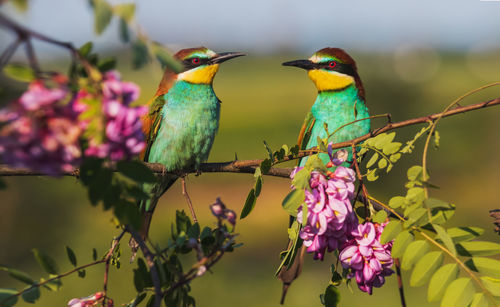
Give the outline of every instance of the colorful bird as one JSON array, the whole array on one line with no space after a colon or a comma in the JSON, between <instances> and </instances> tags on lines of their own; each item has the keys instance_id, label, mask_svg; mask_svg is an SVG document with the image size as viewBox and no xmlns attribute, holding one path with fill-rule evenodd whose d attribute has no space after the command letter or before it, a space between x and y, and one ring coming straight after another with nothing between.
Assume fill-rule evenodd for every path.
<instances>
[{"instance_id":1,"label":"colorful bird","mask_svg":"<svg viewBox=\"0 0 500 307\"><path fill-rule=\"evenodd\" d=\"M365 103L365 92L354 60L343 50L339 48L325 48L318 51L307 60L297 60L283 63L284 66L293 66L305 69L318 90L317 98L306 117L298 138L298 144L301 150L312 148L318 146L318 138L323 139L327 138L329 133L328 142L338 143L350 140L368 133L370 129L370 119L363 120L353 123L357 120L369 117L368 109ZM289 258L296 260L291 264L282 268L278 276L283 283L282 303L283 303L288 287L300 274L304 249L302 249L300 256ZM321 153L320 157L325 164L329 162L330 158L327 154ZM349 154L348 161L352 160L352 148L345 148ZM299 166L304 166L307 158L302 158L299 162ZM296 253L298 249L292 252Z\"/></svg>"},{"instance_id":2,"label":"colorful bird","mask_svg":"<svg viewBox=\"0 0 500 307\"><path fill-rule=\"evenodd\" d=\"M198 170L201 164L207 160L216 134L219 126L220 102L213 90L212 83L220 63L236 57L243 56L243 53L235 52L216 53L204 47L182 49L173 56L183 64L184 70L177 74L167 68L165 72L155 95L149 102L149 111L143 119L143 129L147 139L147 144L143 157L144 162L163 164L167 172L181 172L185 170ZM138 204L144 213L144 221L140 232L143 237L147 236L153 212L161 195L177 180L178 176L172 175L161 176L160 182L153 185L147 185L146 189L152 194L152 198ZM184 178L182 176L183 188L185 188ZM191 211L195 219L194 212L190 205Z\"/></svg>"}]
</instances>

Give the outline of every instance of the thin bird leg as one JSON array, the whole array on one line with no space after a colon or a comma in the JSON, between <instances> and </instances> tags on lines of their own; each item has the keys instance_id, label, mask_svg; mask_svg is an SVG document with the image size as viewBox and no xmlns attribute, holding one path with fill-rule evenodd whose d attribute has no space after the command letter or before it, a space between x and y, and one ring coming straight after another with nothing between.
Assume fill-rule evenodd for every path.
<instances>
[{"instance_id":1,"label":"thin bird leg","mask_svg":"<svg viewBox=\"0 0 500 307\"><path fill-rule=\"evenodd\" d=\"M198 220L197 219L192 203L187 191L186 186L185 176L183 176L181 177L182 187L182 193L185 197L193 219L194 224L195 222L196 224Z\"/></svg>"}]
</instances>

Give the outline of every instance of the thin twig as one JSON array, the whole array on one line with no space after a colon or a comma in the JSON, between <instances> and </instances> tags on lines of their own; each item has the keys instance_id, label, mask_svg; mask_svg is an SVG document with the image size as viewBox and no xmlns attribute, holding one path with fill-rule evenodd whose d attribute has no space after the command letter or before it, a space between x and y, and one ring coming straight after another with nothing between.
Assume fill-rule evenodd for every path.
<instances>
[{"instance_id":1,"label":"thin twig","mask_svg":"<svg viewBox=\"0 0 500 307\"><path fill-rule=\"evenodd\" d=\"M394 261L394 262L396 269L397 278L399 293L402 307L406 307L406 303L404 293L404 289L402 280L402 276L400 267L400 263L399 258L395 258Z\"/></svg>"},{"instance_id":2,"label":"thin twig","mask_svg":"<svg viewBox=\"0 0 500 307\"><path fill-rule=\"evenodd\" d=\"M0 301L0 305L14 297L19 296L26 292L27 292L36 287L39 287L58 279L67 276L84 269L98 264L107 262L110 259L119 243L125 232L124 230L120 235L113 239L112 245L108 252L102 259L94 261L90 263L80 266L66 272L53 277L38 283L37 283L18 292L17 293L7 297Z\"/></svg>"},{"instance_id":3,"label":"thin twig","mask_svg":"<svg viewBox=\"0 0 500 307\"><path fill-rule=\"evenodd\" d=\"M127 233L128 231L137 243L142 252L150 270L150 274L152 279L155 294L155 298L153 307L158 307L161 305L161 301L164 295L161 290L161 285L159 275L154 260L154 256L151 252L142 238L138 233L129 227L126 227Z\"/></svg>"},{"instance_id":4,"label":"thin twig","mask_svg":"<svg viewBox=\"0 0 500 307\"><path fill-rule=\"evenodd\" d=\"M196 223L198 222L194 208L191 200L187 191L186 182L185 177L186 179L186 176L182 176L181 178L182 188L182 193L185 197L194 223Z\"/></svg>"}]
</instances>

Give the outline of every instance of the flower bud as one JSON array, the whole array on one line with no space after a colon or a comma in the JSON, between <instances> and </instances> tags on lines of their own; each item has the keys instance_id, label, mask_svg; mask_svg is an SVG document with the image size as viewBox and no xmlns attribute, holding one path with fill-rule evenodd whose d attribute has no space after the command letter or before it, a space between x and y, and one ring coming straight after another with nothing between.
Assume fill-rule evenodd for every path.
<instances>
[{"instance_id":1,"label":"flower bud","mask_svg":"<svg viewBox=\"0 0 500 307\"><path fill-rule=\"evenodd\" d=\"M221 198L217 198L216 202L214 204L210 205L210 209L211 209L213 215L217 217L223 217L226 207L225 206L220 199Z\"/></svg>"},{"instance_id":2,"label":"flower bud","mask_svg":"<svg viewBox=\"0 0 500 307\"><path fill-rule=\"evenodd\" d=\"M227 209L226 208L225 213L226 217L230 224L235 225L236 221L236 214L233 210Z\"/></svg>"}]
</instances>

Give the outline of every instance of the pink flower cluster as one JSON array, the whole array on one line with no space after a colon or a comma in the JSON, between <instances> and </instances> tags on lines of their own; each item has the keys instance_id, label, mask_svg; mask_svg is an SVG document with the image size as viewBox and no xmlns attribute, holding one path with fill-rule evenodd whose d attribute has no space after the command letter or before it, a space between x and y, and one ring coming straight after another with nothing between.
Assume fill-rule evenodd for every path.
<instances>
[{"instance_id":1,"label":"pink flower cluster","mask_svg":"<svg viewBox=\"0 0 500 307\"><path fill-rule=\"evenodd\" d=\"M391 256L392 242L385 244L380 244L380 237L385 225L376 224L367 221L365 224L360 225L351 233L353 238L346 243L340 253L339 257L343 267L351 270L347 278L355 278L360 290L372 294L372 287L381 287L385 281L385 277L390 275L394 272L390 269L394 261Z\"/></svg>"},{"instance_id":2,"label":"pink flower cluster","mask_svg":"<svg viewBox=\"0 0 500 307\"><path fill-rule=\"evenodd\" d=\"M122 82L117 71L112 71L105 74L102 86L102 109L105 119L105 140L102 142L98 142L94 139L89 140L89 146L85 151L85 155L102 158L108 157L113 161L125 159L129 159L138 154L145 148L144 136L142 130L142 125L140 117L147 113L147 107L143 106L135 107L129 105L139 97L139 88L136 84L129 82Z\"/></svg>"},{"instance_id":3,"label":"pink flower cluster","mask_svg":"<svg viewBox=\"0 0 500 307\"><path fill-rule=\"evenodd\" d=\"M304 204L298 209L297 221L302 224L307 205L307 222L300 232L300 236L309 253L314 253L314 259L323 260L326 251L331 252L338 249L340 253L339 257L343 267L348 271L348 278L355 278L360 290L372 294L372 287L379 287L383 285L386 277L394 273L391 269L393 262L391 255L392 242L385 244L380 244L380 237L385 225L368 222L358 225L358 219L352 208L351 202L354 197L355 172L349 168L340 166L348 156L346 151L340 151L334 155L329 145L329 154L331 161L325 166L329 168L336 167L334 172L328 171L324 174L317 171L312 171L309 183L310 190L306 188ZM298 166L292 173L292 178L303 168Z\"/></svg>"},{"instance_id":4,"label":"pink flower cluster","mask_svg":"<svg viewBox=\"0 0 500 307\"><path fill-rule=\"evenodd\" d=\"M300 236L303 240L303 244L307 247L307 251L314 253L314 259L323 259L326 251L330 252L341 247L343 243L347 241L349 233L357 226L357 219L353 212L351 201L354 196L354 187L355 173L350 169L339 165L334 172L326 176L319 172L313 170L309 183L311 190L305 190L305 203L298 209L297 220L299 223L303 223L304 211L303 205L307 205L307 221L306 226L301 229Z\"/></svg>"},{"instance_id":5,"label":"pink flower cluster","mask_svg":"<svg viewBox=\"0 0 500 307\"><path fill-rule=\"evenodd\" d=\"M37 81L30 84L27 91L13 104L4 109L0 110L0 154L2 162L17 167L22 167L48 174L57 174L63 171L70 171L80 162L81 154L79 139L83 131L78 119L80 113L75 100L71 96L65 84L65 78L60 76L54 76L55 86L49 89L44 83Z\"/></svg>"},{"instance_id":6,"label":"pink flower cluster","mask_svg":"<svg viewBox=\"0 0 500 307\"><path fill-rule=\"evenodd\" d=\"M86 307L97 306L101 301L105 299L104 293L102 292L98 292L90 296L82 298L74 298L69 301L68 304L69 307ZM114 305L113 300L108 298L107 301L106 307L113 307Z\"/></svg>"}]
</instances>

